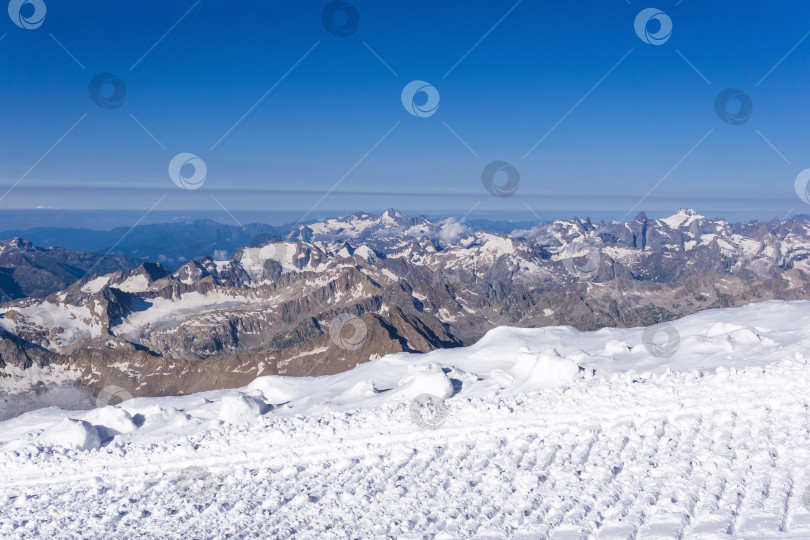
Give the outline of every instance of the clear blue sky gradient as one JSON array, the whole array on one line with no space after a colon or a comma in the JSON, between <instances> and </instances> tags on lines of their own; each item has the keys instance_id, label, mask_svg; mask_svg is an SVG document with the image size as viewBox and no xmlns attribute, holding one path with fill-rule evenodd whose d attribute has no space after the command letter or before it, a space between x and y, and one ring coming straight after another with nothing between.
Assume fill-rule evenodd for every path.
<instances>
[{"instance_id":1,"label":"clear blue sky gradient","mask_svg":"<svg viewBox=\"0 0 810 540\"><path fill-rule=\"evenodd\" d=\"M202 0L178 23L195 1L47 1L47 18L38 30L19 29L7 16L0 23L0 72L0 196L26 175L0 202L0 209L45 208L129 211L130 220L159 202L155 211L210 211L230 220L212 194L239 222L263 212L307 212L333 187L308 217L395 207L414 213L513 215L517 219L595 214L621 219L665 176L669 174L636 209L664 215L686 205L708 214L763 218L810 211L793 191L796 173L810 166L810 69L810 25L810 3L800 0L774 2L664 1L536 2L352 2L361 17L356 32L347 38L329 34L321 23L322 1L229 2ZM207 163L208 176L201 190L185 191L172 184L167 171L170 159L179 152L195 153ZM416 79L432 83L441 94L437 113L427 119L409 115L399 100L404 85ZM494 159L509 162L520 172L521 184L513 198L493 197L481 185L481 170ZM672 17L673 36L658 47L641 41L632 27L637 13L645 7L657 7ZM99 72L115 73L127 84L127 98L120 108L106 111L88 97L88 83ZM724 124L714 111L715 95L731 86L750 95L754 113L744 125ZM315 47L214 149L214 145L311 47ZM83 116L82 121L43 158L47 151ZM165 147L149 137L132 115Z\"/></svg>"}]
</instances>

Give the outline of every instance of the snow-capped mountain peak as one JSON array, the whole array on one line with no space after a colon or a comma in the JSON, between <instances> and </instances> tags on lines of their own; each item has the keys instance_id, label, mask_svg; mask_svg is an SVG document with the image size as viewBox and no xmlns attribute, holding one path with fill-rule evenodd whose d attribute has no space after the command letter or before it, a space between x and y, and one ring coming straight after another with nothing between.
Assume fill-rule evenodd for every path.
<instances>
[{"instance_id":1,"label":"snow-capped mountain peak","mask_svg":"<svg viewBox=\"0 0 810 540\"><path fill-rule=\"evenodd\" d=\"M688 226L695 222L705 221L705 217L696 213L694 210L683 208L671 216L660 220L668 225L671 229L677 229Z\"/></svg>"}]
</instances>

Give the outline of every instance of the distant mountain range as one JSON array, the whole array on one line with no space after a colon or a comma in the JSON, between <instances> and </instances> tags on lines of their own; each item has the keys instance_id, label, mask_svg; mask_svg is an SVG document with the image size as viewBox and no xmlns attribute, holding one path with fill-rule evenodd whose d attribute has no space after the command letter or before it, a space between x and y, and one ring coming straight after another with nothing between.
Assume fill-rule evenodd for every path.
<instances>
[{"instance_id":1,"label":"distant mountain range","mask_svg":"<svg viewBox=\"0 0 810 540\"><path fill-rule=\"evenodd\" d=\"M454 219L434 221L389 210L378 216L364 212L297 226L278 239L272 231L259 234L226 261L207 257L187 262L174 271L155 261L128 268L132 261L121 260L117 271L84 278L44 298L23 298L0 304L0 369L40 368L96 390L113 385L135 395L167 395L243 385L260 374L313 375L341 372L377 356L400 351L424 351L473 343L492 327L503 325L530 327L569 325L582 329L649 325L709 308L736 306L770 299L810 299L810 223L804 218L733 224L682 210L667 219L648 219L643 212L630 222L592 223L588 220L559 220L506 234L476 230Z\"/></svg>"},{"instance_id":2,"label":"distant mountain range","mask_svg":"<svg viewBox=\"0 0 810 540\"><path fill-rule=\"evenodd\" d=\"M241 247L281 240L296 228L292 224L277 226L255 223L239 227L210 220L187 221L145 225L134 228L121 227L106 231L78 228L38 228L0 232L0 248L0 302L27 297L43 297L58 291L91 273L106 273L134 268L143 262L157 262L173 272L189 261L208 257L218 260L231 258ZM533 223L484 220L472 220L466 225L475 230L510 232L519 227L531 227Z\"/></svg>"},{"instance_id":3,"label":"distant mountain range","mask_svg":"<svg viewBox=\"0 0 810 540\"><path fill-rule=\"evenodd\" d=\"M216 258L229 258L238 250L254 241L283 238L295 229L295 224L274 226L261 223L252 223L242 226L229 225L210 220L201 219L157 224L141 225L133 229L129 227L118 227L108 231L78 228L46 227L0 231L0 239L22 238L39 247L58 247L81 252L96 253L118 253L135 260L157 262L174 271L190 260L199 259L208 256ZM532 227L534 223L476 219L466 221L467 226L475 230L509 233L515 229Z\"/></svg>"},{"instance_id":4,"label":"distant mountain range","mask_svg":"<svg viewBox=\"0 0 810 540\"><path fill-rule=\"evenodd\" d=\"M141 225L135 228L121 227L106 231L88 229L51 227L22 230L12 230L0 232L0 238L23 238L37 246L50 247L59 247L83 252L104 253L111 251L139 261L156 261L173 270L178 268L190 260L220 253L224 258L247 244L256 236L262 234L283 235L291 226L276 227L263 224L249 224L242 227L224 224L209 219L159 224Z\"/></svg>"},{"instance_id":5,"label":"distant mountain range","mask_svg":"<svg viewBox=\"0 0 810 540\"><path fill-rule=\"evenodd\" d=\"M118 270L138 267L139 261L117 253L105 257L100 254L76 251L59 247L44 248L35 246L27 240L16 237L6 240L0 240L0 302L27 297L43 297L58 291L88 275L110 273Z\"/></svg>"}]
</instances>

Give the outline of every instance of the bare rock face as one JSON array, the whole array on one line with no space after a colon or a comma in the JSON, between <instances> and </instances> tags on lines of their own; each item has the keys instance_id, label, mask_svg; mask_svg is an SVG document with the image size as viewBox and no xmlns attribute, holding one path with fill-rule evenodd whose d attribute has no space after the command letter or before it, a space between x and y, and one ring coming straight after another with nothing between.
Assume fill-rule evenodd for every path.
<instances>
[{"instance_id":1,"label":"bare rock face","mask_svg":"<svg viewBox=\"0 0 810 540\"><path fill-rule=\"evenodd\" d=\"M92 397L110 386L132 396L181 394L244 385L262 375L310 376L337 373L390 353L428 351L471 344L498 325L529 326L570 325L582 329L647 325L703 310L774 299L810 299L810 224L801 217L783 222L735 224L705 218L685 209L662 221L640 214L631 222L594 224L587 220L557 221L507 235L475 230L452 220L435 222L390 210L379 216L362 213L298 227L283 240L272 236L238 250L230 261L215 261L209 258L188 262L173 273L156 262L87 277L43 298L21 298L0 304L0 371L8 381L18 370L35 369L82 385Z\"/></svg>"},{"instance_id":2,"label":"bare rock face","mask_svg":"<svg viewBox=\"0 0 810 540\"><path fill-rule=\"evenodd\" d=\"M16 336L4 332L0 332L0 370L4 370L8 366L22 370L34 367L42 367L46 366L59 356L46 349L28 346L25 342ZM0 371L0 376L6 374Z\"/></svg>"}]
</instances>

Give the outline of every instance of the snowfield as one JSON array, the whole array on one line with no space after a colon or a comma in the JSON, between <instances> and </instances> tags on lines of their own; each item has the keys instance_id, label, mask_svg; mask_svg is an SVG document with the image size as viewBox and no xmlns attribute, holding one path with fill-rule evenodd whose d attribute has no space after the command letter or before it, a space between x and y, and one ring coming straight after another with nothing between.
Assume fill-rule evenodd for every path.
<instances>
[{"instance_id":1,"label":"snowfield","mask_svg":"<svg viewBox=\"0 0 810 540\"><path fill-rule=\"evenodd\" d=\"M707 311L648 329L606 329L587 333L563 326L535 329L497 328L469 348L385 356L338 375L315 378L261 377L245 388L170 398L139 398L87 411L43 409L0 423L0 538L444 538L810 538L810 302L768 302L735 309Z\"/></svg>"}]
</instances>

